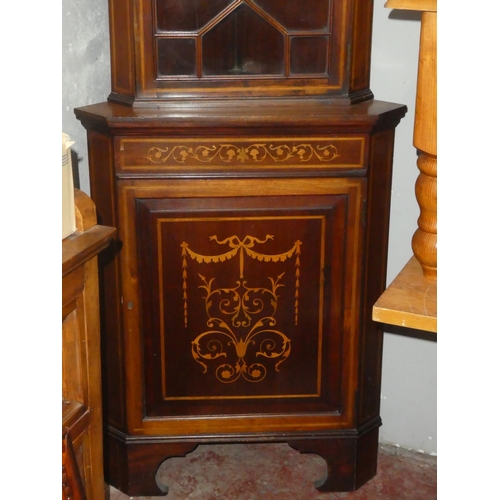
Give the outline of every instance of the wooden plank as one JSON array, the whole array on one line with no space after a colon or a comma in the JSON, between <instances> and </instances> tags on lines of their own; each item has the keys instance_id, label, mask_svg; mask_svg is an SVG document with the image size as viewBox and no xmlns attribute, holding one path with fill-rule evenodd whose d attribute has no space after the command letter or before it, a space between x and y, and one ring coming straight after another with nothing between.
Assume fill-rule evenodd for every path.
<instances>
[{"instance_id":1,"label":"wooden plank","mask_svg":"<svg viewBox=\"0 0 500 500\"><path fill-rule=\"evenodd\" d=\"M399 274L374 305L372 316L373 320L382 323L417 329L437 333L437 281L424 278L420 265L414 255Z\"/></svg>"},{"instance_id":2,"label":"wooden plank","mask_svg":"<svg viewBox=\"0 0 500 500\"><path fill-rule=\"evenodd\" d=\"M437 0L387 0L384 6L387 8L397 9L404 10L427 11L437 12Z\"/></svg>"}]
</instances>

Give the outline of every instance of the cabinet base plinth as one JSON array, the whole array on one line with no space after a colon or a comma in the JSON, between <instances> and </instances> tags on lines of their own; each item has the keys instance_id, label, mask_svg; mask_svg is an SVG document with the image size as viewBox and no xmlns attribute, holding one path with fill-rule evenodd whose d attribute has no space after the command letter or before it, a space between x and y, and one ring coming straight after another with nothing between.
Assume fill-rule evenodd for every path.
<instances>
[{"instance_id":1,"label":"cabinet base plinth","mask_svg":"<svg viewBox=\"0 0 500 500\"><path fill-rule=\"evenodd\" d=\"M322 492L344 492L356 490L376 475L377 466L379 418L378 420L362 430L339 431L327 433L282 433L278 435L244 435L169 437L162 436L142 437L128 436L112 429L108 431L105 441L105 475L107 483L113 486L129 496L160 496L168 493L168 486L159 483L156 478L159 467L165 460L175 457L183 457L195 450L199 444L262 443L286 443L301 453L317 454L325 460L327 465L327 476L323 479L315 482L315 487Z\"/></svg>"}]
</instances>

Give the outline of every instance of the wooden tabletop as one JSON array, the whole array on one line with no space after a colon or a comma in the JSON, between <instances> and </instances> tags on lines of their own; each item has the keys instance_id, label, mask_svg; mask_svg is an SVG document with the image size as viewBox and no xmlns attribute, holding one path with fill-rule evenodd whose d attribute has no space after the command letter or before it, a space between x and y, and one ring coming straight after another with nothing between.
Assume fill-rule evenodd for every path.
<instances>
[{"instance_id":1,"label":"wooden tabletop","mask_svg":"<svg viewBox=\"0 0 500 500\"><path fill-rule=\"evenodd\" d=\"M399 274L374 305L372 317L374 321L387 324L417 329L437 333L437 281L426 279L423 275L420 265L414 255Z\"/></svg>"},{"instance_id":2,"label":"wooden tabletop","mask_svg":"<svg viewBox=\"0 0 500 500\"><path fill-rule=\"evenodd\" d=\"M387 8L406 10L425 11L437 12L437 0L387 0L384 6Z\"/></svg>"}]
</instances>

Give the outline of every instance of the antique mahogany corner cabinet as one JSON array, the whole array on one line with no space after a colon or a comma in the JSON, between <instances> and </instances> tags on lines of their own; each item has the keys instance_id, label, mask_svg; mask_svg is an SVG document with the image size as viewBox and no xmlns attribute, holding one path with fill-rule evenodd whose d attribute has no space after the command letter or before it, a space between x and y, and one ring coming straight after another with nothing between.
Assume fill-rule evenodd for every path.
<instances>
[{"instance_id":1,"label":"antique mahogany corner cabinet","mask_svg":"<svg viewBox=\"0 0 500 500\"><path fill-rule=\"evenodd\" d=\"M285 442L299 451L320 454L328 464L328 477L316 486L322 491L346 491L358 488L376 474L383 330L371 320L372 307L385 285L394 130L407 107L374 100L369 85L373 1L367 0L109 0L112 65L112 91L107 102L76 109L76 115L88 132L91 191L102 224L117 227L118 240L101 258L101 273L106 481L131 496L160 495L168 488L155 480L159 465L169 457L186 455L200 443Z\"/></svg>"}]
</instances>

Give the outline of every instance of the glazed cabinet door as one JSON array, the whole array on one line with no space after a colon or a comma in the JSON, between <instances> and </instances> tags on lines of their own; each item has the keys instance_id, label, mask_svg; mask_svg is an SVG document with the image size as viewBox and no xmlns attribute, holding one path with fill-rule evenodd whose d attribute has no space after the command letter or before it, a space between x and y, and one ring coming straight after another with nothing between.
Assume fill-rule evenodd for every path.
<instances>
[{"instance_id":1,"label":"glazed cabinet door","mask_svg":"<svg viewBox=\"0 0 500 500\"><path fill-rule=\"evenodd\" d=\"M316 0L306 3L302 0L109 0L112 77L112 100L129 103L138 97L139 103L151 102L167 104L169 99L183 99L241 97L250 95L271 97L317 95L331 96L353 102L373 98L369 85L369 65L371 41L373 2L364 0Z\"/></svg>"},{"instance_id":2,"label":"glazed cabinet door","mask_svg":"<svg viewBox=\"0 0 500 500\"><path fill-rule=\"evenodd\" d=\"M123 296L127 369L127 406L129 432L143 434L259 433L311 429L338 429L353 424L356 385L359 295L365 182L363 178L283 179L121 180L118 189L121 221Z\"/></svg>"}]
</instances>

